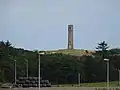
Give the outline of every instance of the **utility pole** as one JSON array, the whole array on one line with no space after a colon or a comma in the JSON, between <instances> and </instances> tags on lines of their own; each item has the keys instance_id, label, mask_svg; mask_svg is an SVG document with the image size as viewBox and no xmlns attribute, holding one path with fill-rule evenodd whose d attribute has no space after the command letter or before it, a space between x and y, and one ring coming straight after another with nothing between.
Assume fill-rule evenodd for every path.
<instances>
[{"instance_id":1,"label":"utility pole","mask_svg":"<svg viewBox=\"0 0 120 90\"><path fill-rule=\"evenodd\" d=\"M80 73L78 73L78 82L80 88Z\"/></svg>"},{"instance_id":2,"label":"utility pole","mask_svg":"<svg viewBox=\"0 0 120 90\"><path fill-rule=\"evenodd\" d=\"M107 90L109 90L109 59L105 59L103 60L107 61Z\"/></svg>"},{"instance_id":3,"label":"utility pole","mask_svg":"<svg viewBox=\"0 0 120 90\"><path fill-rule=\"evenodd\" d=\"M40 90L40 55L44 55L44 51L43 53L38 53L38 58L39 64L38 68L39 76L39 90Z\"/></svg>"},{"instance_id":4,"label":"utility pole","mask_svg":"<svg viewBox=\"0 0 120 90\"><path fill-rule=\"evenodd\" d=\"M26 67L27 77L28 79L28 60L24 60L26 61Z\"/></svg>"},{"instance_id":5,"label":"utility pole","mask_svg":"<svg viewBox=\"0 0 120 90\"><path fill-rule=\"evenodd\" d=\"M14 68L15 70L15 74L14 72L15 75L15 79L14 77L15 81L15 86L16 84L16 60L14 60L15 64Z\"/></svg>"},{"instance_id":6,"label":"utility pole","mask_svg":"<svg viewBox=\"0 0 120 90\"><path fill-rule=\"evenodd\" d=\"M119 87L120 85L120 69L118 69L119 77Z\"/></svg>"},{"instance_id":7,"label":"utility pole","mask_svg":"<svg viewBox=\"0 0 120 90\"><path fill-rule=\"evenodd\" d=\"M39 55L39 90L40 90L40 53Z\"/></svg>"}]
</instances>

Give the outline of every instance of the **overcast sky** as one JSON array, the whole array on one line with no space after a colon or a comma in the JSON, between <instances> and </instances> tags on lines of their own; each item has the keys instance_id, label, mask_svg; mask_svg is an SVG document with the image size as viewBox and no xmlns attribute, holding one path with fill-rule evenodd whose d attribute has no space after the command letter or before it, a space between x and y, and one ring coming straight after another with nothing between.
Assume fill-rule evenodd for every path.
<instances>
[{"instance_id":1,"label":"overcast sky","mask_svg":"<svg viewBox=\"0 0 120 90\"><path fill-rule=\"evenodd\" d=\"M13 45L17 47L21 47L27 49L32 49L32 50L36 49L43 50L43 49L48 50L58 49L62 48L62 49L67 47L67 25L69 24L73 24L74 26L74 47L76 48L83 49L87 49L91 50L94 49L98 42L100 42L104 40L109 44L111 48L114 47L120 47L120 0L0 0L0 39L3 40L10 40L10 41Z\"/></svg>"}]
</instances>

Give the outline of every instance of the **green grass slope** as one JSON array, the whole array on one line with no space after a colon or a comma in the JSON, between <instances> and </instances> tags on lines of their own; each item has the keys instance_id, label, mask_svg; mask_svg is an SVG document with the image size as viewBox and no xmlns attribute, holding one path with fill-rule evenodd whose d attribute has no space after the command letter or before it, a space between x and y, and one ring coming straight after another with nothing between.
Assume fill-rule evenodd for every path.
<instances>
[{"instance_id":1,"label":"green grass slope","mask_svg":"<svg viewBox=\"0 0 120 90\"><path fill-rule=\"evenodd\" d=\"M46 54L57 53L67 54L77 56L89 55L93 55L92 54L96 52L94 51L92 51L80 49L61 49L57 50L46 51L45 50Z\"/></svg>"},{"instance_id":2,"label":"green grass slope","mask_svg":"<svg viewBox=\"0 0 120 90\"><path fill-rule=\"evenodd\" d=\"M95 83L81 83L80 86L83 87L106 87L107 86L106 82L97 82ZM56 85L54 86L65 87L71 87L78 86L78 84L64 84L62 85ZM118 87L119 86L118 81L112 81L114 82L110 82L109 85L111 87Z\"/></svg>"}]
</instances>

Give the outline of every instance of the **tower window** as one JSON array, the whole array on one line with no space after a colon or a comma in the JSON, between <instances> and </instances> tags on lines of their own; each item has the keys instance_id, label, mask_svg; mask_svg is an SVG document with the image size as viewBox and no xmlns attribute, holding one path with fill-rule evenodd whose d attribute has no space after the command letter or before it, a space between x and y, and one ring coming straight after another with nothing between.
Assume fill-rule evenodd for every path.
<instances>
[{"instance_id":1,"label":"tower window","mask_svg":"<svg viewBox=\"0 0 120 90\"><path fill-rule=\"evenodd\" d=\"M68 28L71 29L71 27Z\"/></svg>"}]
</instances>

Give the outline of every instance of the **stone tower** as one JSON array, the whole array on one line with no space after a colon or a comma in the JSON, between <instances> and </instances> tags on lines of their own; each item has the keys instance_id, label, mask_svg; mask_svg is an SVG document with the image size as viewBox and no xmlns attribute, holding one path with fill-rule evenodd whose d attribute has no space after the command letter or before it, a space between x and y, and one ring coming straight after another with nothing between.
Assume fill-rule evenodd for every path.
<instances>
[{"instance_id":1,"label":"stone tower","mask_svg":"<svg viewBox=\"0 0 120 90\"><path fill-rule=\"evenodd\" d=\"M68 25L68 49L74 49L73 40L73 25Z\"/></svg>"}]
</instances>

